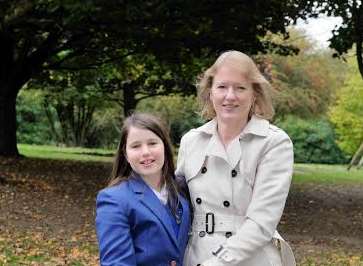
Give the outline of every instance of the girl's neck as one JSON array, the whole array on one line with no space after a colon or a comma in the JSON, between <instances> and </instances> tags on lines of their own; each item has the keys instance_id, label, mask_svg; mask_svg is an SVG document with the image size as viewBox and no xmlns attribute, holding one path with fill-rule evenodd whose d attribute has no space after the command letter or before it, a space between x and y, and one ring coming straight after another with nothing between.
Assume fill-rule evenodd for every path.
<instances>
[{"instance_id":1,"label":"girl's neck","mask_svg":"<svg viewBox=\"0 0 363 266\"><path fill-rule=\"evenodd\" d=\"M152 176L154 177L148 176L141 176L144 181L151 187L157 191L160 192L163 185L163 183L161 177L162 176L158 177Z\"/></svg>"}]
</instances>

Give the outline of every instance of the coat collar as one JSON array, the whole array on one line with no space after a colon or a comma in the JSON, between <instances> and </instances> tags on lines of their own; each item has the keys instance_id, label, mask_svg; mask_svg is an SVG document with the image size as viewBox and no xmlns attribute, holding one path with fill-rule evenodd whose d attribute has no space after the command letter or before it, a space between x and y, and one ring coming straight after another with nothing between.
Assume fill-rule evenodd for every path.
<instances>
[{"instance_id":1,"label":"coat collar","mask_svg":"<svg viewBox=\"0 0 363 266\"><path fill-rule=\"evenodd\" d=\"M166 206L163 205L151 189L140 176L133 172L129 180L131 190L135 193L137 197L143 205L147 207L159 220L166 230L176 247L181 247L179 242L182 241L181 236L187 233L189 225L188 226L189 221L188 214L189 216L188 208L188 204L185 199L182 199L179 195L178 197L183 209L179 231L179 235L178 239L176 238L172 224L170 220L170 217L166 209Z\"/></svg>"},{"instance_id":2,"label":"coat collar","mask_svg":"<svg viewBox=\"0 0 363 266\"><path fill-rule=\"evenodd\" d=\"M234 140L228 146L226 150L219 137L217 130L217 121L215 118L195 130L201 132L211 136L209 142L206 148L206 156L215 156L219 157L223 159L233 168L235 168L242 155L242 151L240 143L240 140L244 139L245 136L250 135L254 135L263 137L267 137L269 127L269 123L267 120L259 118L256 116L252 116L252 117L240 134L239 137Z\"/></svg>"},{"instance_id":3,"label":"coat collar","mask_svg":"<svg viewBox=\"0 0 363 266\"><path fill-rule=\"evenodd\" d=\"M269 127L269 122L266 120L253 115L250 120L240 134L240 139L249 134L265 137L267 136ZM217 122L216 118L215 118L200 127L196 129L196 131L203 132L210 135L213 135L217 133Z\"/></svg>"}]
</instances>

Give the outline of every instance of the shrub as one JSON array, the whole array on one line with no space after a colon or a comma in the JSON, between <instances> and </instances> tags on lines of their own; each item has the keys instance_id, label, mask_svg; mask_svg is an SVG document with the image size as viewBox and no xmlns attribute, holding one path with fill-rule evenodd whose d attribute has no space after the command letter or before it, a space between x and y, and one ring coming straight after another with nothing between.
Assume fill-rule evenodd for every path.
<instances>
[{"instance_id":1,"label":"shrub","mask_svg":"<svg viewBox=\"0 0 363 266\"><path fill-rule=\"evenodd\" d=\"M294 152L295 162L302 163L319 163L334 164L347 163L349 158L341 150L336 143L336 137L333 129L330 123L326 119L312 120L304 120L293 116L289 116L284 120L277 123L279 127L285 130L292 140L294 144Z\"/></svg>"}]
</instances>

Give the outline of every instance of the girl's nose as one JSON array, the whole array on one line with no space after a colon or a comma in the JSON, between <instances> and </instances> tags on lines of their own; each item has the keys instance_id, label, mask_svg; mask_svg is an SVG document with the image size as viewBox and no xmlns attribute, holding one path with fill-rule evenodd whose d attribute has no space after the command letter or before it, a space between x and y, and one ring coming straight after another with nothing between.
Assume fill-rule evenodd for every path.
<instances>
[{"instance_id":1,"label":"girl's nose","mask_svg":"<svg viewBox=\"0 0 363 266\"><path fill-rule=\"evenodd\" d=\"M142 148L142 153L143 155L151 153L150 152L148 145L143 145Z\"/></svg>"}]
</instances>

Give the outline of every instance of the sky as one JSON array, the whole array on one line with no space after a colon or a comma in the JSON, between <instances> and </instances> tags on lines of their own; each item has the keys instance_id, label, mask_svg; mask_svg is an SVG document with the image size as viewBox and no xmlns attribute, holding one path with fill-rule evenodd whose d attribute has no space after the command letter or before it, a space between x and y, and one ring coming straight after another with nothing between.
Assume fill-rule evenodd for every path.
<instances>
[{"instance_id":1,"label":"sky","mask_svg":"<svg viewBox=\"0 0 363 266\"><path fill-rule=\"evenodd\" d=\"M307 35L313 39L317 40L318 45L322 48L328 47L329 43L328 40L332 37L332 33L331 32L337 24L339 26L341 23L341 18L335 17L319 17L321 18L312 19L308 19L306 24L306 22L302 20L298 20L296 27L305 30Z\"/></svg>"}]
</instances>

